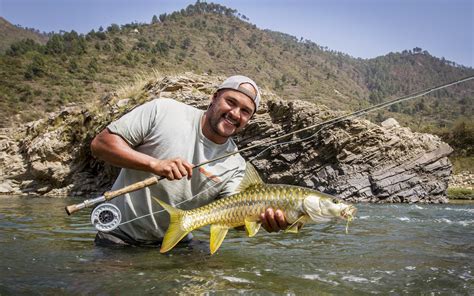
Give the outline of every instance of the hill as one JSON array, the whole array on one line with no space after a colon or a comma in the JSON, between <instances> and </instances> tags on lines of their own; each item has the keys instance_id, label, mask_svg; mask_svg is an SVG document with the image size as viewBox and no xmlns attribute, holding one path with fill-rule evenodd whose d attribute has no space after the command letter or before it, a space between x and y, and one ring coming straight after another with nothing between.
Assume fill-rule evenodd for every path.
<instances>
[{"instance_id":1,"label":"hill","mask_svg":"<svg viewBox=\"0 0 474 296\"><path fill-rule=\"evenodd\" d=\"M324 104L334 109L354 110L389 99L474 74L474 70L430 55L425 49L417 48L399 53L392 53L373 59L356 59L346 54L330 50L311 41L299 39L283 33L259 29L236 11L218 4L198 2L180 11L153 17L149 24L130 23L120 26L116 24L81 35L73 31L53 35L45 45L29 41L17 41L0 58L0 114L7 119L0 124L6 126L15 122L32 120L71 102L95 102L106 93L132 82L139 75L145 76L154 70L164 73L180 73L188 71L221 75L240 73L253 77L261 85L288 100L301 99L317 104ZM457 124L472 126L474 83L470 82L413 101L394 106L389 110L379 112L373 119L380 122L388 117L394 117L403 124L418 130L451 133L451 128Z\"/></svg>"},{"instance_id":2,"label":"hill","mask_svg":"<svg viewBox=\"0 0 474 296\"><path fill-rule=\"evenodd\" d=\"M46 44L48 37L47 35L43 34L36 30L32 29L23 28L13 25L4 18L0 16L0 52L4 53L8 49L9 49L11 45L18 41L26 39L30 39L40 44Z\"/></svg>"}]
</instances>

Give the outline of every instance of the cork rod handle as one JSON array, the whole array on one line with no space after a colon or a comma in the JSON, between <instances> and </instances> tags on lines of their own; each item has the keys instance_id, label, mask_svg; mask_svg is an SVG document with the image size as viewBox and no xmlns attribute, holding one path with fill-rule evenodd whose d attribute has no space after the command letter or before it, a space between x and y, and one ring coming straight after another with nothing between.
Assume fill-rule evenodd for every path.
<instances>
[{"instance_id":1,"label":"cork rod handle","mask_svg":"<svg viewBox=\"0 0 474 296\"><path fill-rule=\"evenodd\" d=\"M109 191L104 193L104 196L107 201L112 199L120 195L121 195L141 189L155 184L159 182L158 181L162 179L155 176L146 179L142 181L138 182L117 190L115 191Z\"/></svg>"},{"instance_id":2,"label":"cork rod handle","mask_svg":"<svg viewBox=\"0 0 474 296\"><path fill-rule=\"evenodd\" d=\"M163 179L163 177L158 177L154 176L139 182L130 185L115 191L109 191L104 193L104 195L93 199L89 199L77 204L70 205L65 207L65 210L68 215L70 215L84 208L93 206L94 205L106 201L108 201L118 196L144 188L158 183L158 181Z\"/></svg>"}]
</instances>

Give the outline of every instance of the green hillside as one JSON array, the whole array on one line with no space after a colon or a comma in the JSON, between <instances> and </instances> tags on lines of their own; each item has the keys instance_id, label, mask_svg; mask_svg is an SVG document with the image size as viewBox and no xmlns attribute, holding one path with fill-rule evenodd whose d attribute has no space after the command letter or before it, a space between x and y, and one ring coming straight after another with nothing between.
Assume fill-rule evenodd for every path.
<instances>
[{"instance_id":1,"label":"green hillside","mask_svg":"<svg viewBox=\"0 0 474 296\"><path fill-rule=\"evenodd\" d=\"M131 83L137 74L145 75L153 70L165 73L173 73L190 71L226 75L240 73L253 77L260 85L273 91L286 99L301 99L330 106L335 109L354 110L395 97L474 74L474 70L430 55L427 51L417 48L399 53L394 53L368 60L358 59L322 47L313 42L282 33L259 29L236 11L217 4L198 2L178 12L167 15L154 16L149 24L137 24L113 25L81 36L74 31L53 35L45 45L26 39L15 43L0 57L0 114L5 120L0 123L4 127L16 122L35 119L66 104L74 102L92 102L121 85ZM470 82L444 90L414 101L392 106L390 110L374 114L372 119L377 120L393 117L415 129L450 134L453 126L461 124L472 126L474 82Z\"/></svg>"},{"instance_id":2,"label":"green hillside","mask_svg":"<svg viewBox=\"0 0 474 296\"><path fill-rule=\"evenodd\" d=\"M24 39L30 39L38 43L43 44L47 43L48 37L45 35L40 33L37 30L21 28L13 25L6 20L0 16L0 52L3 53L10 48L11 44Z\"/></svg>"}]
</instances>

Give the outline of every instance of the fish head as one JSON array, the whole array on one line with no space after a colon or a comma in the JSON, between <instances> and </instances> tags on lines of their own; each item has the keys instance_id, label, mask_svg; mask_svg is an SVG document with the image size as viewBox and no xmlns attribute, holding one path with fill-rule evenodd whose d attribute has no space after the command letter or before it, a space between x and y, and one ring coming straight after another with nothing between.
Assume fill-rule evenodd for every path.
<instances>
[{"instance_id":1,"label":"fish head","mask_svg":"<svg viewBox=\"0 0 474 296\"><path fill-rule=\"evenodd\" d=\"M324 222L328 221L332 219L341 219L351 221L355 215L357 210L354 206L345 202L340 199L330 195L318 192L308 196L304 200L304 208L306 212L314 222Z\"/></svg>"}]
</instances>

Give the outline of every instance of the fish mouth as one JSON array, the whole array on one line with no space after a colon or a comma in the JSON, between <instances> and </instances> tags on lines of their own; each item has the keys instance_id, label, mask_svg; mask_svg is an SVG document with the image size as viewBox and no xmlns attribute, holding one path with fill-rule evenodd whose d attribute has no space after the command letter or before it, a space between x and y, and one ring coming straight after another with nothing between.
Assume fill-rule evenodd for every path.
<instances>
[{"instance_id":1,"label":"fish mouth","mask_svg":"<svg viewBox=\"0 0 474 296\"><path fill-rule=\"evenodd\" d=\"M353 206L351 205L341 211L341 217L346 220L352 220L357 212L357 209Z\"/></svg>"}]
</instances>

